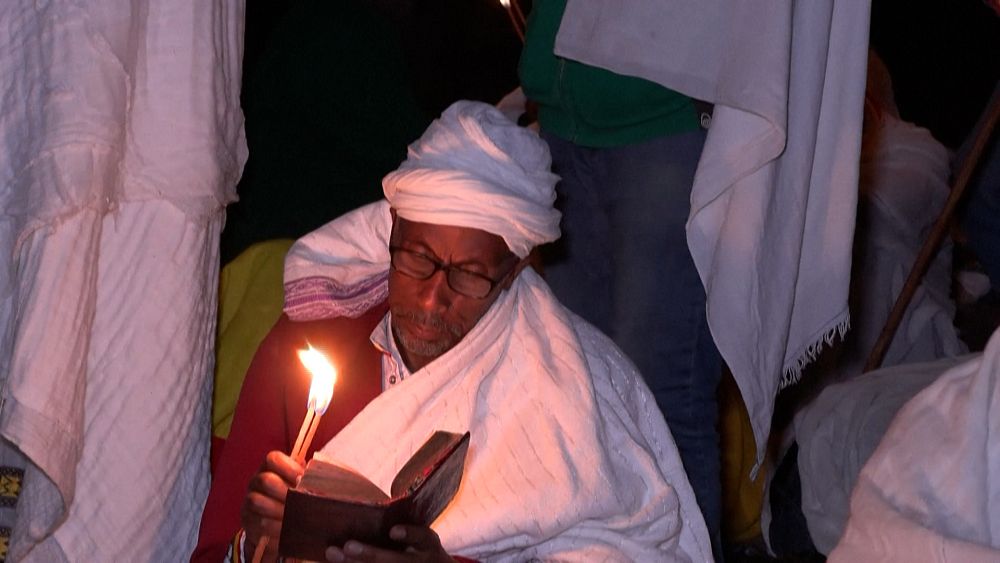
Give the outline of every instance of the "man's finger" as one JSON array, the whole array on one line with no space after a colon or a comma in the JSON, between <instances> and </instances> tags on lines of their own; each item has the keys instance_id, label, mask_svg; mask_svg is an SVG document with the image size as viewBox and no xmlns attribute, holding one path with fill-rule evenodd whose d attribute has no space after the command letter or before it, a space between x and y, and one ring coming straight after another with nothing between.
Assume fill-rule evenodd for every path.
<instances>
[{"instance_id":1,"label":"man's finger","mask_svg":"<svg viewBox=\"0 0 1000 563\"><path fill-rule=\"evenodd\" d=\"M325 554L328 562L339 563L402 563L412 560L410 555L399 552L382 549L356 541L352 540L344 544L343 548L328 547Z\"/></svg>"},{"instance_id":2,"label":"man's finger","mask_svg":"<svg viewBox=\"0 0 1000 563\"><path fill-rule=\"evenodd\" d=\"M281 528L281 520L244 514L241 519L241 524L246 534L247 542L255 545L265 536L276 538L280 536Z\"/></svg>"},{"instance_id":3,"label":"man's finger","mask_svg":"<svg viewBox=\"0 0 1000 563\"><path fill-rule=\"evenodd\" d=\"M283 503L286 498L289 485L281 476L273 472L267 471L256 474L249 485L249 494L257 493L266 496Z\"/></svg>"},{"instance_id":4,"label":"man's finger","mask_svg":"<svg viewBox=\"0 0 1000 563\"><path fill-rule=\"evenodd\" d=\"M270 518L278 520L283 519L284 503L269 496L256 492L250 492L247 496L245 503L246 512L252 517L263 518Z\"/></svg>"},{"instance_id":5,"label":"man's finger","mask_svg":"<svg viewBox=\"0 0 1000 563\"><path fill-rule=\"evenodd\" d=\"M430 528L425 526L403 525L397 525L390 529L390 538L395 541L405 544L418 551L436 551L441 549L439 536Z\"/></svg>"},{"instance_id":6,"label":"man's finger","mask_svg":"<svg viewBox=\"0 0 1000 563\"><path fill-rule=\"evenodd\" d=\"M353 540L346 542L343 548L331 547L327 549L326 554L327 561L338 563L400 563L410 561L453 561L444 551L441 546L439 536L431 528L423 526L397 525L390 530L390 538L408 546L404 552L379 548Z\"/></svg>"},{"instance_id":7,"label":"man's finger","mask_svg":"<svg viewBox=\"0 0 1000 563\"><path fill-rule=\"evenodd\" d=\"M298 463L284 452L274 450L268 453L265 459L262 472L270 472L275 474L290 486L294 486L304 471L303 466Z\"/></svg>"},{"instance_id":8,"label":"man's finger","mask_svg":"<svg viewBox=\"0 0 1000 563\"><path fill-rule=\"evenodd\" d=\"M244 528L247 535L248 541L252 541L256 544L262 537L267 536L273 539L271 540L276 542L281 533L281 520L269 519L258 519L255 525L250 528Z\"/></svg>"}]
</instances>

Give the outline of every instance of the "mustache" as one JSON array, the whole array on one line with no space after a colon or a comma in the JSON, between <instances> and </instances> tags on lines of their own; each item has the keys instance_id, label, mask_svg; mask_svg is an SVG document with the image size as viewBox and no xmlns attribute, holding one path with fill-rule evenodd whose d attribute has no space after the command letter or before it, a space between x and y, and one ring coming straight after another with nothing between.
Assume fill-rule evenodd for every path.
<instances>
[{"instance_id":1,"label":"mustache","mask_svg":"<svg viewBox=\"0 0 1000 563\"><path fill-rule=\"evenodd\" d=\"M391 313L395 319L406 320L412 323L431 327L437 330L444 330L458 337L462 336L462 330L460 326L445 321L441 315L410 310L399 308L391 308Z\"/></svg>"}]
</instances>

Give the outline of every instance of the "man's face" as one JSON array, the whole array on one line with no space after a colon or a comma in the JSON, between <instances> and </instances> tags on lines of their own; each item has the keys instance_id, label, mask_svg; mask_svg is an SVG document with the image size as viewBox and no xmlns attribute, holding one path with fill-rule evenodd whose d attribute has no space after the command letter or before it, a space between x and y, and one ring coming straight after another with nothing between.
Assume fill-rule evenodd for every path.
<instances>
[{"instance_id":1,"label":"man's face","mask_svg":"<svg viewBox=\"0 0 1000 563\"><path fill-rule=\"evenodd\" d=\"M388 298L392 319L392 330L403 360L411 370L416 371L452 348L471 330L496 299L502 290L508 288L524 264L508 248L502 238L478 229L413 222L395 216L390 246L408 252L407 259L421 260L425 257L437 263L465 271L459 277L472 273L497 282L483 298L468 297L450 286L448 272L439 269L422 281L396 267L390 269Z\"/></svg>"}]
</instances>

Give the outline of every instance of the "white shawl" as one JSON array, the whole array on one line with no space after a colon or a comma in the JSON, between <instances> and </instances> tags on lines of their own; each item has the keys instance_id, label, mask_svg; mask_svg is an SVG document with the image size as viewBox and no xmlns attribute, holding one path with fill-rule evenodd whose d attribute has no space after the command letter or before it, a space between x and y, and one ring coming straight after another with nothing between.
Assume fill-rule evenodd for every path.
<instances>
[{"instance_id":1,"label":"white shawl","mask_svg":"<svg viewBox=\"0 0 1000 563\"><path fill-rule=\"evenodd\" d=\"M848 519L850 499L862 469L884 436L893 419L905 404L949 369L962 361L957 357L930 362L905 364L880 369L843 383L830 386L796 416L794 421L795 435L799 448L797 459L801 484L801 506L813 544L820 553L829 554L842 536Z\"/></svg>"},{"instance_id":2,"label":"white shawl","mask_svg":"<svg viewBox=\"0 0 1000 563\"><path fill-rule=\"evenodd\" d=\"M906 404L893 421L881 442L863 469L851 497L849 517L844 535L830 556L831 563L875 560L907 562L994 562L1000 560L1000 394L1000 330L993 334L983 353L950 369Z\"/></svg>"},{"instance_id":3,"label":"white shawl","mask_svg":"<svg viewBox=\"0 0 1000 563\"><path fill-rule=\"evenodd\" d=\"M356 468L386 490L400 466L434 430L471 431L471 445L463 483L454 501L433 525L449 552L491 561L522 561L533 558L587 561L710 561L711 551L704 524L671 436L650 394L633 366L608 339L557 303L544 282L530 269L524 271L458 346L378 397L316 455ZM296 302L301 276L335 276L347 296L368 285L364 276L384 280L387 266L388 204L383 201L361 208L307 236L290 251L286 264L286 293L290 305ZM376 257L384 261L355 270L345 256ZM293 317L308 318L307 306L288 308Z\"/></svg>"},{"instance_id":4,"label":"white shawl","mask_svg":"<svg viewBox=\"0 0 1000 563\"><path fill-rule=\"evenodd\" d=\"M738 383L750 415L761 461L766 442L777 388L796 380L802 369L835 335L845 333L849 321L847 303L855 212L868 35L869 2L841 0L746 2L715 0L569 0L556 43L556 54L625 74L643 77L688 95L714 103L715 112L694 183L688 227L688 243L707 292L708 319L715 341Z\"/></svg>"}]
</instances>

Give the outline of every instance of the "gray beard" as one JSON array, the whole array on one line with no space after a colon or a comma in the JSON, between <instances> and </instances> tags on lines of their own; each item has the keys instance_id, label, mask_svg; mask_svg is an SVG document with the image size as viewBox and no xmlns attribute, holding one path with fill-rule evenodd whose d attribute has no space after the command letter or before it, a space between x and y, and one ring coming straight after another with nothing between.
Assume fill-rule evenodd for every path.
<instances>
[{"instance_id":1,"label":"gray beard","mask_svg":"<svg viewBox=\"0 0 1000 563\"><path fill-rule=\"evenodd\" d=\"M408 352L419 356L437 358L454 346L454 342L447 339L431 342L414 338L413 340L396 328L393 322L392 332L398 345ZM398 318L410 320L436 328L443 329L460 339L462 330L457 326L448 324L437 315L429 315L394 309L392 313L394 319Z\"/></svg>"}]
</instances>

